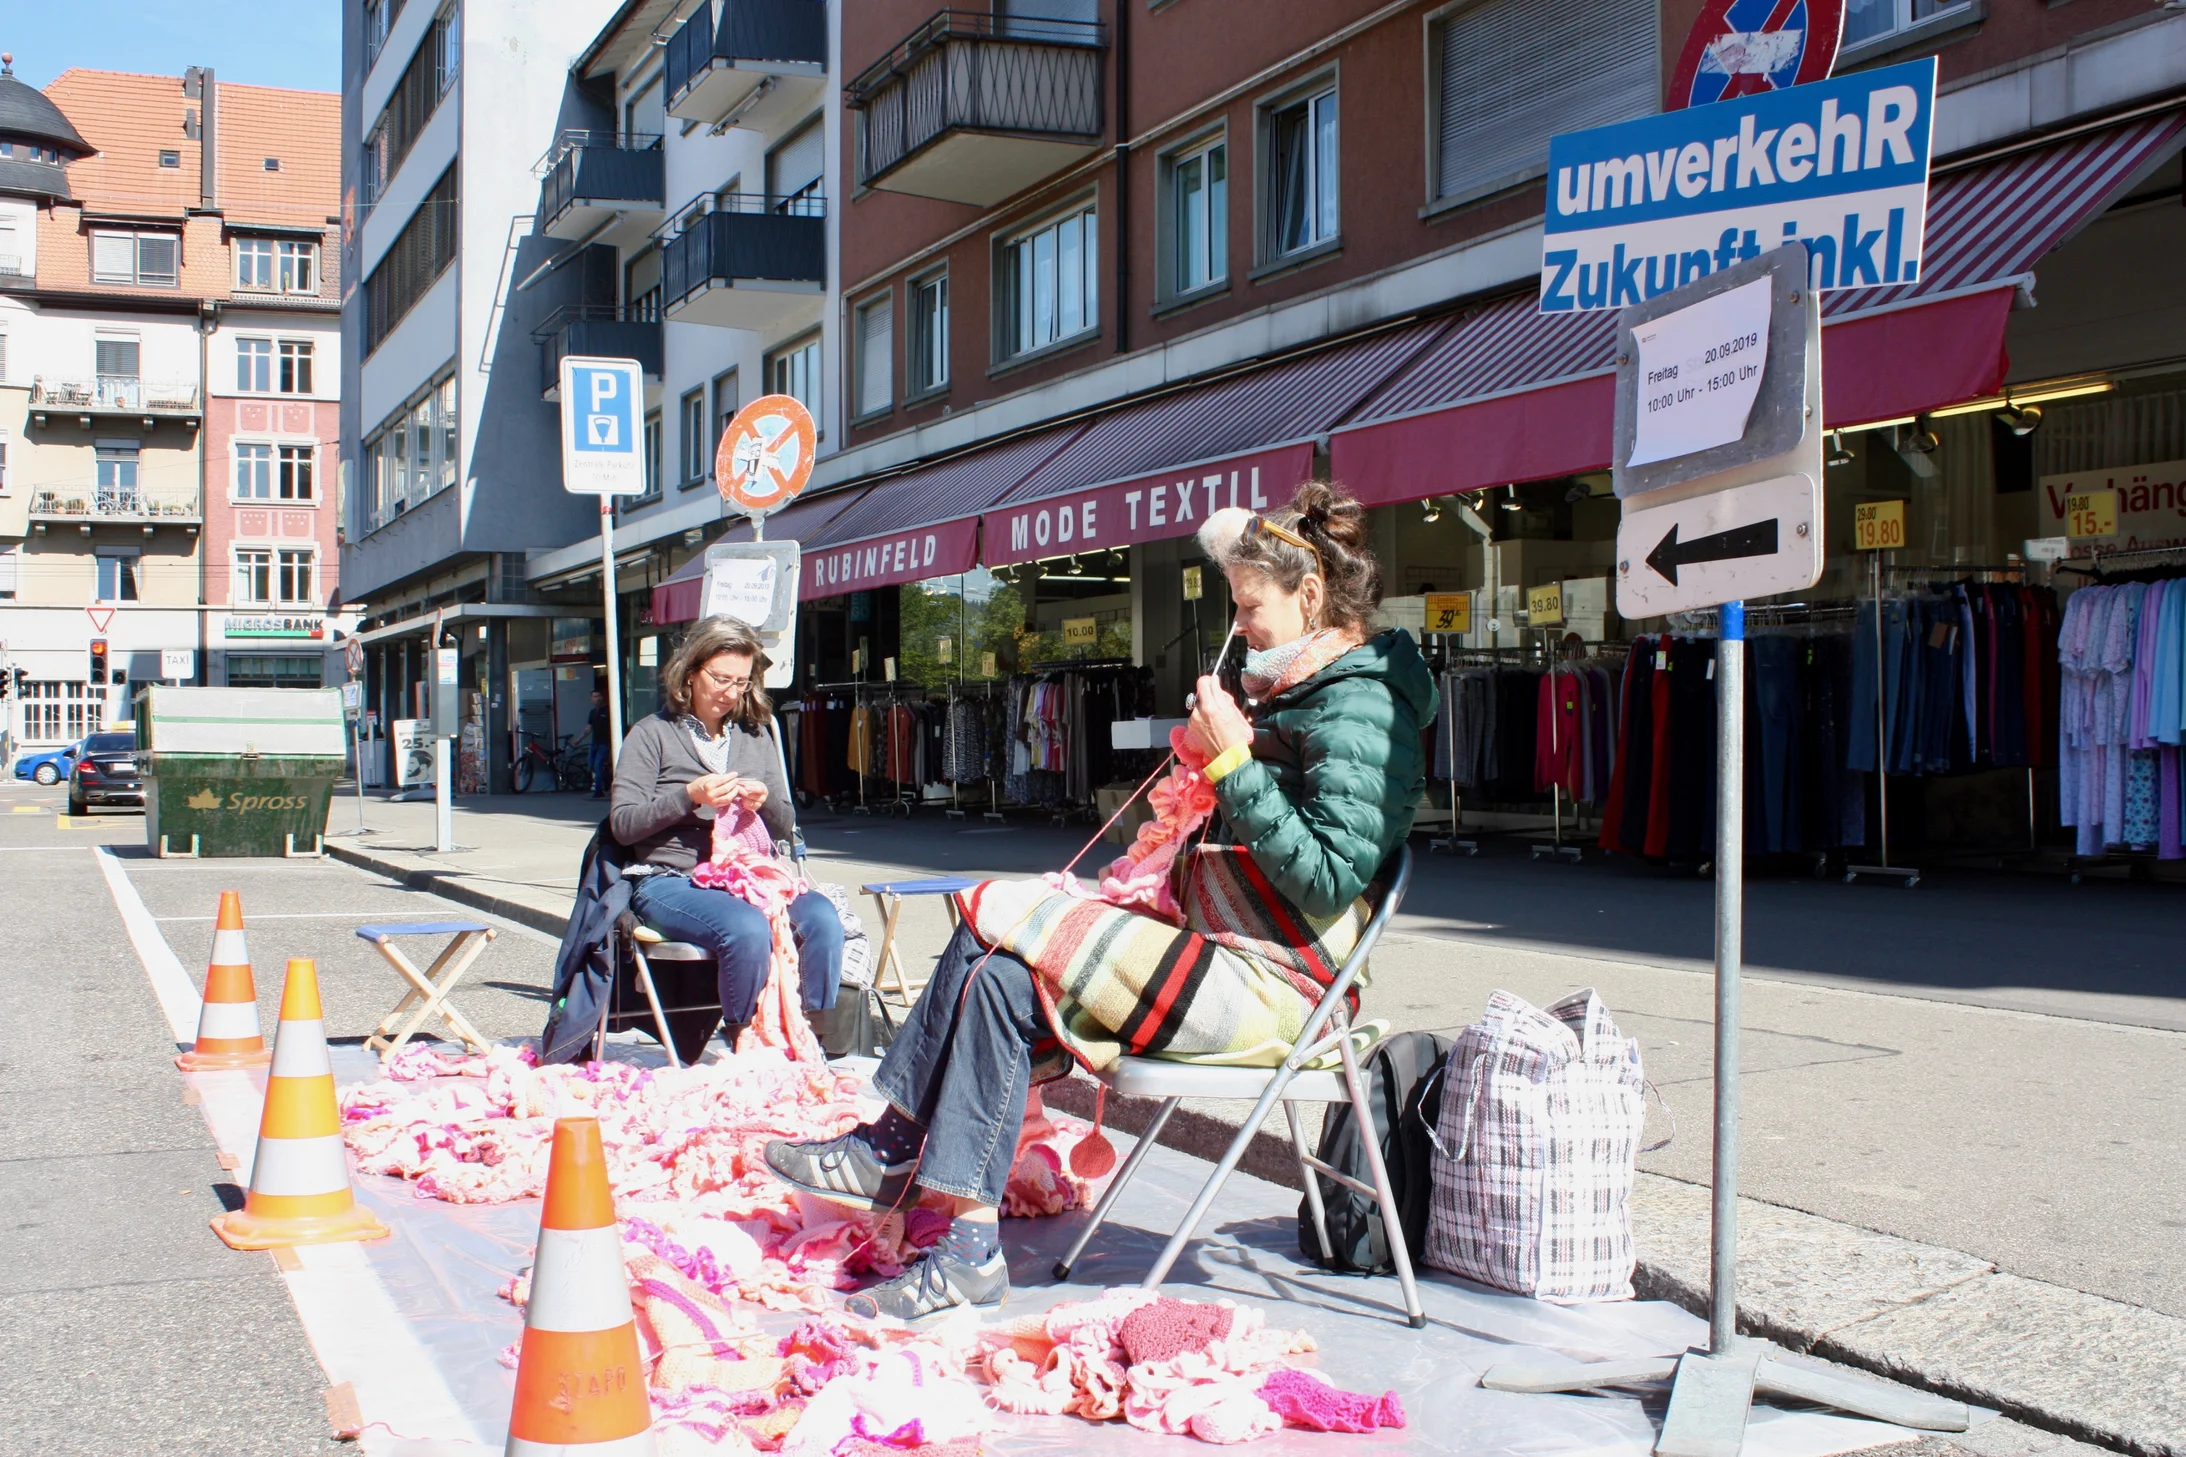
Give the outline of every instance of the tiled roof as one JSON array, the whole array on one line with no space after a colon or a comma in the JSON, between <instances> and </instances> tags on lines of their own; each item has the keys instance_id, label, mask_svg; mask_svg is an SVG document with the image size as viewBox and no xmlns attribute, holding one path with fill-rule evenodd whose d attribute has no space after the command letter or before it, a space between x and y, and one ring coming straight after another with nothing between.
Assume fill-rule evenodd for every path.
<instances>
[{"instance_id":1,"label":"tiled roof","mask_svg":"<svg viewBox=\"0 0 2186 1457\"><path fill-rule=\"evenodd\" d=\"M218 162L216 217L186 217L200 207L200 143L185 133L199 102L185 95L181 77L70 68L44 89L98 154L69 165L69 183L82 211L58 207L41 218L38 287L160 298L218 298L233 295L234 265L229 238L254 227L317 232L323 239L319 301L329 306L337 299L338 227L326 221L340 213L339 95L218 82L215 119ZM89 229L104 220L165 221L180 225L183 239L179 288L94 285L89 276ZM161 167L160 153L174 152L177 166ZM278 171L264 170L267 158L278 159ZM287 307L312 302L288 298Z\"/></svg>"}]
</instances>

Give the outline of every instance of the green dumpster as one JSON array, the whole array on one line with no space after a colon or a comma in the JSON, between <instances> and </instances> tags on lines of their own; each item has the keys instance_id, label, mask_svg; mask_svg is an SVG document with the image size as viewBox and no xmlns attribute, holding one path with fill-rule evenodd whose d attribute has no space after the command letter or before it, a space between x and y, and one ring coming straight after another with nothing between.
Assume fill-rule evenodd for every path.
<instances>
[{"instance_id":1,"label":"green dumpster","mask_svg":"<svg viewBox=\"0 0 2186 1457\"><path fill-rule=\"evenodd\" d=\"M346 766L344 722L339 690L154 686L143 689L136 702L138 746L145 773L148 846L158 855L265 856L321 853L334 785Z\"/></svg>"}]
</instances>

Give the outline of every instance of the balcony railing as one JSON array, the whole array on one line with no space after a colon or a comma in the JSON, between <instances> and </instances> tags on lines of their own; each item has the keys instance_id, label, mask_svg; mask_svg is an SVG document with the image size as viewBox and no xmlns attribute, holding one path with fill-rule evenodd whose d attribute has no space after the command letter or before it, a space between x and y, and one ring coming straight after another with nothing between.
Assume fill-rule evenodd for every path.
<instances>
[{"instance_id":1,"label":"balcony railing","mask_svg":"<svg viewBox=\"0 0 2186 1457\"><path fill-rule=\"evenodd\" d=\"M541 209L545 232L560 239L586 236L612 215L629 214L647 231L659 221L664 209L664 156L659 135L631 134L618 138L613 132L565 131L546 160Z\"/></svg>"},{"instance_id":2,"label":"balcony railing","mask_svg":"<svg viewBox=\"0 0 2186 1457\"><path fill-rule=\"evenodd\" d=\"M34 519L68 520L88 523L96 520L196 524L203 516L195 488L152 488L140 486L94 485L45 487L32 491L29 514Z\"/></svg>"},{"instance_id":3,"label":"balcony railing","mask_svg":"<svg viewBox=\"0 0 2186 1457\"><path fill-rule=\"evenodd\" d=\"M1103 135L1103 66L1106 27L1094 22L1015 18L982 12L941 11L845 87L845 105L859 112L858 176L860 184L988 207L1091 153Z\"/></svg>"},{"instance_id":4,"label":"balcony railing","mask_svg":"<svg viewBox=\"0 0 2186 1457\"><path fill-rule=\"evenodd\" d=\"M728 198L668 243L663 260L663 296L668 316L680 321L769 330L791 320L824 290L826 281L825 198L811 194L772 202L752 194Z\"/></svg>"},{"instance_id":5,"label":"balcony railing","mask_svg":"<svg viewBox=\"0 0 2186 1457\"><path fill-rule=\"evenodd\" d=\"M637 359L644 375L657 379L663 374L662 322L655 306L573 305L554 310L532 334L541 349L542 397L558 399L560 361L568 355Z\"/></svg>"},{"instance_id":6,"label":"balcony railing","mask_svg":"<svg viewBox=\"0 0 2186 1457\"><path fill-rule=\"evenodd\" d=\"M34 410L72 411L90 415L195 416L198 410L198 387L186 382L146 381L135 375L100 374L86 379L50 379L42 375L33 378L29 403Z\"/></svg>"},{"instance_id":7,"label":"balcony railing","mask_svg":"<svg viewBox=\"0 0 2186 1457\"><path fill-rule=\"evenodd\" d=\"M671 116L713 124L743 106L746 120L764 127L800 108L826 71L827 23L824 0L725 0L718 27L710 23L710 9L706 6L669 37L664 61L667 109Z\"/></svg>"},{"instance_id":8,"label":"balcony railing","mask_svg":"<svg viewBox=\"0 0 2186 1457\"><path fill-rule=\"evenodd\" d=\"M35 275L24 259L17 254L0 254L0 288L28 288L35 286Z\"/></svg>"}]
</instances>

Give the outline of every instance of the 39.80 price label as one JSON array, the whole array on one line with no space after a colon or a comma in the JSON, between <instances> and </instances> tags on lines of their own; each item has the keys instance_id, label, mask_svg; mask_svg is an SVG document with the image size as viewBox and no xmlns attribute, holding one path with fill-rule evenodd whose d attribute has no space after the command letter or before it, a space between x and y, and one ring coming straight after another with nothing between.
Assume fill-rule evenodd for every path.
<instances>
[{"instance_id":1,"label":"39.80 price label","mask_svg":"<svg viewBox=\"0 0 2186 1457\"><path fill-rule=\"evenodd\" d=\"M1906 546L1905 502L1901 499L1854 504L1854 531L1856 548L1863 551L1897 549Z\"/></svg>"}]
</instances>

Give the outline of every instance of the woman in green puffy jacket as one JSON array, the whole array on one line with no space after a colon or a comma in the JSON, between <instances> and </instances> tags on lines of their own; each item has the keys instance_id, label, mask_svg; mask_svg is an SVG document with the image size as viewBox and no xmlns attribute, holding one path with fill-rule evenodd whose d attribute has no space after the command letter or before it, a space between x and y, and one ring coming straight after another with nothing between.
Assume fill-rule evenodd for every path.
<instances>
[{"instance_id":1,"label":"woman in green puffy jacket","mask_svg":"<svg viewBox=\"0 0 2186 1457\"><path fill-rule=\"evenodd\" d=\"M870 1209L901 1208L924 1190L953 1198L956 1215L945 1238L899 1276L850 1298L856 1313L915 1321L961 1305L994 1306L1009 1290L996 1216L1013 1162L1038 1050L1060 1040L1082 1063L1103 1068L1123 1053L1271 1066L1293 1046L1316 998L1372 913L1366 890L1408 833L1424 780L1422 734L1434 711L1432 678L1407 632L1373 630L1381 580L1359 504L1322 483L1305 483L1289 509L1258 517L1237 508L1214 513L1199 540L1227 577L1247 649L1241 705L1214 676L1200 678L1189 730L1206 759L1222 828L1248 854L1203 856L1183 892L1185 924L1019 882L984 885L872 1081L889 1106L879 1119L825 1143L771 1143L765 1157L779 1179L809 1195Z\"/></svg>"}]
</instances>

